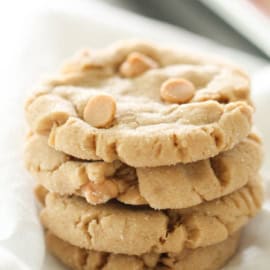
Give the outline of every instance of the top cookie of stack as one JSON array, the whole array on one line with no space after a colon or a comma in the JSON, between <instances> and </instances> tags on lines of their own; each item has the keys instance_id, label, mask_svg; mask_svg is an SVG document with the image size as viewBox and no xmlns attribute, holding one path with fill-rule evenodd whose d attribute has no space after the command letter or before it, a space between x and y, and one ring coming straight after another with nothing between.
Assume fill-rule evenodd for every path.
<instances>
[{"instance_id":1,"label":"top cookie of stack","mask_svg":"<svg viewBox=\"0 0 270 270\"><path fill-rule=\"evenodd\" d=\"M219 62L215 60L181 51L164 48L147 43L131 41L119 43L103 50L85 50L65 65L58 76L41 86L41 90L32 97L26 104L26 114L31 130L39 134L48 136L48 144L53 148L76 158L87 160L103 160L108 163L118 160L133 167L152 167L188 163L213 157L224 151L231 149L248 135L251 128L252 108L250 104L249 78L240 70L230 65Z\"/></svg>"}]
</instances>

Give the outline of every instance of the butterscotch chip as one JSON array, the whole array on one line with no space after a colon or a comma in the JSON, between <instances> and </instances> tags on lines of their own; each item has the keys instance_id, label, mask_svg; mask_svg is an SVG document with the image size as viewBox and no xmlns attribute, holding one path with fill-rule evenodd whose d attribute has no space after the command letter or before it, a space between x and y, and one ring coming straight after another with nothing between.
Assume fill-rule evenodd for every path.
<instances>
[{"instance_id":1,"label":"butterscotch chip","mask_svg":"<svg viewBox=\"0 0 270 270\"><path fill-rule=\"evenodd\" d=\"M87 200L93 204L98 204L106 202L110 199L115 197L119 194L117 186L113 181L105 181L101 183L94 183L90 181L89 182L81 187L81 192L82 194Z\"/></svg>"},{"instance_id":2,"label":"butterscotch chip","mask_svg":"<svg viewBox=\"0 0 270 270\"><path fill-rule=\"evenodd\" d=\"M90 56L90 50L88 49L84 49L80 51L78 51L78 52L74 57L66 62L65 63L61 68L60 70L62 74L66 74L79 72L83 70L85 67L84 62L85 64L85 59L88 59Z\"/></svg>"},{"instance_id":3,"label":"butterscotch chip","mask_svg":"<svg viewBox=\"0 0 270 270\"><path fill-rule=\"evenodd\" d=\"M120 66L120 70L119 70L121 74L122 75L126 77L133 77L137 76L150 69L157 68L158 66L157 62L154 61L154 60L147 56L141 53L137 52L134 52L129 55L124 63Z\"/></svg>"},{"instance_id":4,"label":"butterscotch chip","mask_svg":"<svg viewBox=\"0 0 270 270\"><path fill-rule=\"evenodd\" d=\"M114 119L116 111L116 103L114 99L110 96L106 95L98 95L91 98L90 98L84 110L83 116L85 121L91 125L91 126L99 128L104 128L110 126L112 122Z\"/></svg>"},{"instance_id":5,"label":"butterscotch chip","mask_svg":"<svg viewBox=\"0 0 270 270\"><path fill-rule=\"evenodd\" d=\"M187 249L180 253L170 254L166 253L164 254L150 253L140 256L130 256L126 255L101 252L79 248L59 238L49 231L46 234L46 243L49 250L52 254L73 270L124 270L128 269L139 270L166 270L170 269L185 270L189 269L198 270L213 270L220 269L224 264L236 251L240 238L240 231L230 237L226 240L218 244L207 247L191 250Z\"/></svg>"},{"instance_id":6,"label":"butterscotch chip","mask_svg":"<svg viewBox=\"0 0 270 270\"><path fill-rule=\"evenodd\" d=\"M166 81L161 85L160 94L163 100L173 103L185 103L192 99L192 96L193 98L195 92L195 88L193 84L189 81L185 79L174 79L174 78Z\"/></svg>"},{"instance_id":7,"label":"butterscotch chip","mask_svg":"<svg viewBox=\"0 0 270 270\"><path fill-rule=\"evenodd\" d=\"M39 186L36 186L34 190L35 196L39 202L43 205L45 205L45 200L47 193L48 195L48 190L41 185L37 185Z\"/></svg>"},{"instance_id":8,"label":"butterscotch chip","mask_svg":"<svg viewBox=\"0 0 270 270\"><path fill-rule=\"evenodd\" d=\"M134 185L125 190L125 192L124 192L117 197L117 200L126 204L133 205L147 205L148 203L145 199L145 198L141 196L139 189L137 184L134 184Z\"/></svg>"}]
</instances>

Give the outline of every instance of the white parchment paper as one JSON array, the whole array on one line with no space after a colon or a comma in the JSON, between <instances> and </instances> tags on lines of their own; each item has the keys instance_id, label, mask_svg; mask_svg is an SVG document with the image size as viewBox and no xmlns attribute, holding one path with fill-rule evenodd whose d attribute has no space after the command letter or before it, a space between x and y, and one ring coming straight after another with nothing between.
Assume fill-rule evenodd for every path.
<instances>
[{"instance_id":1,"label":"white parchment paper","mask_svg":"<svg viewBox=\"0 0 270 270\"><path fill-rule=\"evenodd\" d=\"M270 68L264 68L265 62L242 53L221 47L206 40L174 27L143 18L99 3L95 1L64 1L48 1L44 4L37 5L35 1L23 1L17 2L13 18L6 18L5 22L1 23L2 27L9 25L7 37L4 42L5 48L1 50L0 119L0 234L0 270L54 270L66 269L46 253L43 240L42 229L38 220L38 211L32 193L33 181L23 168L22 154L23 142L26 130L23 114L23 102L31 90L31 85L40 78L40 74L54 71L64 59L83 47L94 47L105 46L114 41L132 37L141 37L167 43L178 44L196 49L211 51L229 57L249 70L253 76L254 91L253 96L257 107L256 116L256 123L265 141L265 164L263 168L263 175L266 187L266 200L263 211L254 219L245 231L241 246L237 256L224 268L228 270L265 270L270 269L270 165L270 105Z\"/></svg>"}]
</instances>

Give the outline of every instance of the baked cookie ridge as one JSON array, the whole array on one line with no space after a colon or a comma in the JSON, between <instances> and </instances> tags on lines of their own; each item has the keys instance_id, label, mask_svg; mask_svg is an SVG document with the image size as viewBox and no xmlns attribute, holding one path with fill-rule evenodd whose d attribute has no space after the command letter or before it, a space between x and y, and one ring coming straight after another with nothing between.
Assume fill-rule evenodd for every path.
<instances>
[{"instance_id":1,"label":"baked cookie ridge","mask_svg":"<svg viewBox=\"0 0 270 270\"><path fill-rule=\"evenodd\" d=\"M86 199L88 203L95 205L105 203L112 199L116 199L126 204L135 205L148 205L152 208L157 209L179 209L189 207L224 196L242 187L256 177L262 161L261 145L258 137L253 133L232 149L224 152L210 159L187 164L179 164L171 166L166 166L147 168L133 168L118 161L108 163L101 161L86 161L75 159L48 146L46 136L34 134L28 138L25 149L25 160L26 166L31 173L36 179L38 183L50 191L58 193L62 195L77 195Z\"/></svg>"},{"instance_id":2,"label":"baked cookie ridge","mask_svg":"<svg viewBox=\"0 0 270 270\"><path fill-rule=\"evenodd\" d=\"M62 197L56 194L50 193L46 196L45 206L41 212L41 219L44 226L57 236L66 241L72 244L83 248L115 253L121 253L131 255L139 255L151 252L159 253L174 252L180 252L186 247L194 249L195 248L212 245L223 241L246 224L258 212L261 207L262 201L262 188L259 180L254 180L242 188L235 192L222 198L193 207L181 210L175 210L157 211L144 207L128 207L118 203L108 203L104 205L92 206L83 200L77 197Z\"/></svg>"}]
</instances>

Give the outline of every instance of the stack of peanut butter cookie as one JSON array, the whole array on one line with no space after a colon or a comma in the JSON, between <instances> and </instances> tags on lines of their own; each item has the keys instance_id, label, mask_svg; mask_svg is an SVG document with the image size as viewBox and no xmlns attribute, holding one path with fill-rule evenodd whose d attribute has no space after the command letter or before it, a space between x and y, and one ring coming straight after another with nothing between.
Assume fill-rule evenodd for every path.
<instances>
[{"instance_id":1,"label":"stack of peanut butter cookie","mask_svg":"<svg viewBox=\"0 0 270 270\"><path fill-rule=\"evenodd\" d=\"M262 190L259 173L261 162L261 143L259 138L252 130L252 103L250 99L250 86L248 76L238 68L218 60L188 52L138 41L125 41L100 50L84 50L67 62L56 76L41 84L34 95L26 103L26 117L31 130L27 138L25 153L26 167L37 181L36 195L42 204L41 220L46 232L46 240L49 250L72 270L170 270L219 270L236 251L241 230L260 209L262 202Z\"/></svg>"}]
</instances>

